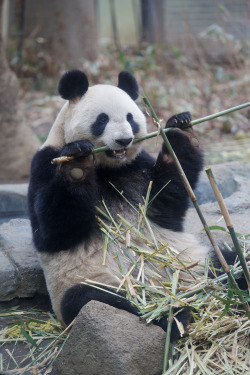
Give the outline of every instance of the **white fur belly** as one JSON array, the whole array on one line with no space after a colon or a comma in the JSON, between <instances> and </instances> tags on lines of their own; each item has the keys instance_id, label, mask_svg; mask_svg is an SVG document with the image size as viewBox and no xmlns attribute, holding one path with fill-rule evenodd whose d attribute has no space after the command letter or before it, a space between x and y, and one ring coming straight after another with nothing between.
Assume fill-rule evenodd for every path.
<instances>
[{"instance_id":1,"label":"white fur belly","mask_svg":"<svg viewBox=\"0 0 250 375\"><path fill-rule=\"evenodd\" d=\"M73 250L61 251L55 254L41 253L38 255L43 269L49 294L51 299L53 309L58 319L62 320L60 308L61 300L66 290L75 284L88 279L109 285L118 286L120 281L116 277L117 267L111 256L107 255L105 265L102 265L103 261L103 257L102 242L93 240L89 247L91 250L86 252L83 245L80 245Z\"/></svg>"},{"instance_id":2,"label":"white fur belly","mask_svg":"<svg viewBox=\"0 0 250 375\"><path fill-rule=\"evenodd\" d=\"M170 230L162 228L155 224L151 223L151 226L153 230L154 234L158 240L164 243L168 243L170 247L171 247L179 253L181 258L189 262L199 262L199 264L204 264L205 260L208 256L209 249L205 246L200 243L193 234L182 232L174 232Z\"/></svg>"}]
</instances>

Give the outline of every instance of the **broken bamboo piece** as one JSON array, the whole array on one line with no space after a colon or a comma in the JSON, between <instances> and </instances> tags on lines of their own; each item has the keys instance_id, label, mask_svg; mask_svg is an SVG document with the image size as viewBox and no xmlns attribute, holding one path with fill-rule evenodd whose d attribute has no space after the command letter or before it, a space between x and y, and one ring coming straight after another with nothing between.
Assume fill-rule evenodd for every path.
<instances>
[{"instance_id":1,"label":"broken bamboo piece","mask_svg":"<svg viewBox=\"0 0 250 375\"><path fill-rule=\"evenodd\" d=\"M248 268L243 254L234 229L229 213L221 193L220 192L214 176L211 167L207 167L205 170L207 174L210 184L213 190L218 203L225 222L231 237L237 254L241 265L243 270L244 275L249 289L250 289L250 277Z\"/></svg>"}]
</instances>

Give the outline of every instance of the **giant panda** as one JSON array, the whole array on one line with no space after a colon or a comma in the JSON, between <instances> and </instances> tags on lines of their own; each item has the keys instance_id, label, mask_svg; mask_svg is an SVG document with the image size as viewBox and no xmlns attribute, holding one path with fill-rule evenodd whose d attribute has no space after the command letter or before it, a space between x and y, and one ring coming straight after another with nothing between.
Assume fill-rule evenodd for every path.
<instances>
[{"instance_id":1,"label":"giant panda","mask_svg":"<svg viewBox=\"0 0 250 375\"><path fill-rule=\"evenodd\" d=\"M139 89L135 76L127 72L120 72L118 79L118 86L99 84L89 87L88 77L82 71L74 70L64 74L59 83L59 93L66 102L59 113L44 144L32 160L28 198L29 210L34 243L43 269L53 309L58 319L67 325L71 323L85 304L92 300L97 300L139 315L138 309L120 292L116 294L81 284L83 278L107 285L118 287L122 277L115 255L117 251L115 244L110 244L105 265L102 265L103 247L103 239L98 225L96 206L103 209L103 199L111 214L115 218L118 212L132 223L138 222L138 212L133 209L144 203L149 183L153 180L151 196L155 198L147 212L148 219L157 236L157 240L168 244L178 250L185 260L203 263L208 255L208 249L197 241L193 235L184 232L183 223L189 203L188 195L164 143L156 160L142 149L142 143L133 143L135 137L141 137L147 134L146 118L135 102L138 97ZM168 133L168 138L183 168L192 187L195 188L203 163L203 154L196 135L190 125L191 117L189 111L171 117L165 126L172 128ZM185 327L189 318L189 309L180 309L178 319ZM74 156L73 160L59 164L51 164L51 160L60 156ZM108 146L108 151L96 154L92 153L93 149L101 146ZM166 329L167 319L153 322ZM173 325L172 340L178 336L178 328Z\"/></svg>"}]
</instances>

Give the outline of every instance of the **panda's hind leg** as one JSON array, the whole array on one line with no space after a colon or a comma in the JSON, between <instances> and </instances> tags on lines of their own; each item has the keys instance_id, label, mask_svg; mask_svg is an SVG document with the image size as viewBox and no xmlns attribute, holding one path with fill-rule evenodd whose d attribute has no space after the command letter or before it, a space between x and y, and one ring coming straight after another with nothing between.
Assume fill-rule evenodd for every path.
<instances>
[{"instance_id":1,"label":"panda's hind leg","mask_svg":"<svg viewBox=\"0 0 250 375\"><path fill-rule=\"evenodd\" d=\"M76 284L68 289L65 293L61 302L61 313L65 324L68 325L77 317L82 307L92 300L98 301L107 304L116 308L124 310L138 316L140 316L139 310L131 304L123 292L116 293L111 289L106 287L104 291L88 285ZM186 306L185 307L174 309L174 315L182 324L185 330L191 319L191 308ZM181 335L175 320L173 320L171 335L171 342L176 340ZM162 317L159 321L155 320L152 323L160 327L165 331L167 330L168 322L167 317Z\"/></svg>"},{"instance_id":2,"label":"panda's hind leg","mask_svg":"<svg viewBox=\"0 0 250 375\"><path fill-rule=\"evenodd\" d=\"M225 273L222 270L222 266L217 256L212 248L209 254L211 258L213 267L214 267L216 271L216 275L211 271L210 270L209 275L212 279L216 276L219 276ZM236 262L238 259L236 253L233 251L228 250L225 246L221 245L220 248L222 254L226 261L229 266L233 266ZM247 282L243 273L237 277L236 280L237 283L239 288L243 291L247 291L248 287Z\"/></svg>"},{"instance_id":3,"label":"panda's hind leg","mask_svg":"<svg viewBox=\"0 0 250 375\"><path fill-rule=\"evenodd\" d=\"M192 317L191 313L192 309L192 308L188 306L183 306L185 307L178 308L174 308L173 311L173 315L182 325L184 329L185 330L190 322ZM178 339L181 335L175 319L173 317L171 332L170 341L172 342ZM165 331L167 331L168 325L168 321L167 317L162 317L159 321L155 320L153 322L154 324L159 326Z\"/></svg>"},{"instance_id":4,"label":"panda's hind leg","mask_svg":"<svg viewBox=\"0 0 250 375\"><path fill-rule=\"evenodd\" d=\"M92 300L98 301L109 305L129 312L133 314L138 315L138 310L126 299L125 294L121 293L114 293L114 290L106 287L104 291L96 288L89 285L76 284L65 292L61 302L61 311L64 323L67 325L69 325L79 313L82 307Z\"/></svg>"}]
</instances>

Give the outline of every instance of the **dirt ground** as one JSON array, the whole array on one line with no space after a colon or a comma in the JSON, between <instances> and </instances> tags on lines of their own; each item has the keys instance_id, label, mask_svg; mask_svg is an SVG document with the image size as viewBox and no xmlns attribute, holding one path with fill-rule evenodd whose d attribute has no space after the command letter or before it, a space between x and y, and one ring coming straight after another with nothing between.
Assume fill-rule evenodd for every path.
<instances>
[{"instance_id":1,"label":"dirt ground","mask_svg":"<svg viewBox=\"0 0 250 375\"><path fill-rule=\"evenodd\" d=\"M6 302L0 302L0 374L12 374L35 375L45 374L49 373L49 362L51 353L48 351L42 359L44 361L48 360L48 366L43 366L43 370L39 369L38 362L39 355L49 346L62 331L62 327L60 327L53 332L42 332L43 328L39 328L30 330L27 327L29 322L46 322L52 318L53 314L48 296L41 295L37 295L32 298L15 298L14 300ZM22 332L17 336L12 336L10 331L4 334L6 328L11 329L11 328L18 329L21 325L26 333L22 334ZM56 353L62 342L55 346Z\"/></svg>"}]
</instances>

